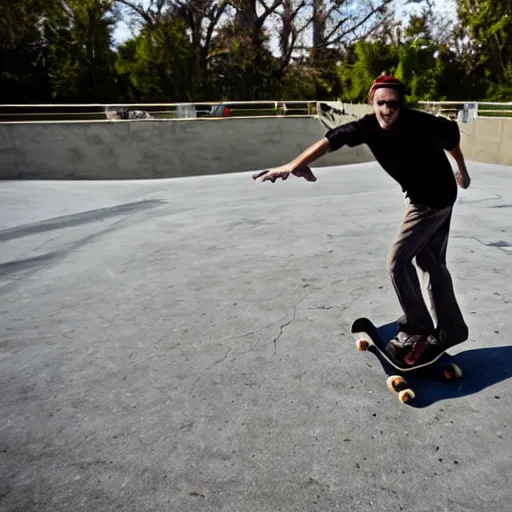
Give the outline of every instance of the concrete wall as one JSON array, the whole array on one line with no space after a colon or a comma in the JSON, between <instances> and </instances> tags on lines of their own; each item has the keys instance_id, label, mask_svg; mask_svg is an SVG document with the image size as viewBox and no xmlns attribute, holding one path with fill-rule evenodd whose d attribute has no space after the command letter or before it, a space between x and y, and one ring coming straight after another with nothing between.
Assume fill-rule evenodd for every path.
<instances>
[{"instance_id":1,"label":"concrete wall","mask_svg":"<svg viewBox=\"0 0 512 512\"><path fill-rule=\"evenodd\" d=\"M310 145L323 137L327 129L319 119L310 117L298 118L234 118L220 119L66 122L0 123L0 179L28 178L45 179L124 179L173 177L257 170L280 165L294 158ZM315 166L325 166L370 161L373 157L365 145L355 148L343 148L318 160Z\"/></svg>"},{"instance_id":2,"label":"concrete wall","mask_svg":"<svg viewBox=\"0 0 512 512\"><path fill-rule=\"evenodd\" d=\"M69 122L0 123L0 179L126 179L174 177L248 171L277 166L294 158L310 145L323 137L327 129L358 118L372 111L370 105L354 105L337 102L320 102L319 118L307 117L230 118L224 119L165 120ZM512 166L512 118L474 118L470 110L466 124L459 116L462 139L461 144L465 157L469 160ZM364 145L354 148L345 147L318 160L314 166L341 165L375 160L368 147Z\"/></svg>"},{"instance_id":3,"label":"concrete wall","mask_svg":"<svg viewBox=\"0 0 512 512\"><path fill-rule=\"evenodd\" d=\"M473 118L473 112L471 109L468 116L467 123L462 122L459 116L459 125L461 132L461 148L466 159L481 162L504 165L512 165L512 118L487 118L483 117Z\"/></svg>"}]
</instances>

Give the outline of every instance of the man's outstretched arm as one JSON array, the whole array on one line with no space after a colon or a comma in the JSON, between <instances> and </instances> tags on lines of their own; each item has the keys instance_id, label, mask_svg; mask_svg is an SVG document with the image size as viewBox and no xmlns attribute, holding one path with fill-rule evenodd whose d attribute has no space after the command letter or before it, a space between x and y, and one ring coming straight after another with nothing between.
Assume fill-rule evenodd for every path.
<instances>
[{"instance_id":1,"label":"man's outstretched arm","mask_svg":"<svg viewBox=\"0 0 512 512\"><path fill-rule=\"evenodd\" d=\"M318 159L326 153L338 150L345 145L352 147L359 145L365 141L365 130L363 125L367 125L364 120L353 121L329 130L324 137L309 147L296 158L290 162L279 167L261 172L253 175L253 179L264 181L270 180L273 184L279 177L284 181L292 174L298 177L302 177L309 181L317 181L308 165Z\"/></svg>"},{"instance_id":2,"label":"man's outstretched arm","mask_svg":"<svg viewBox=\"0 0 512 512\"><path fill-rule=\"evenodd\" d=\"M450 155L454 158L458 166L458 171L456 175L456 179L457 183L461 188L466 189L470 186L471 180L466 166L464 157L460 148L460 145L458 145L453 149L448 151Z\"/></svg>"},{"instance_id":3,"label":"man's outstretched arm","mask_svg":"<svg viewBox=\"0 0 512 512\"><path fill-rule=\"evenodd\" d=\"M318 159L329 151L329 143L328 139L324 137L309 147L292 161L279 167L257 173L252 176L255 180L260 179L264 181L270 180L274 183L279 177L284 181L292 174L298 177L302 177L309 181L316 181L316 178L307 166L311 163Z\"/></svg>"}]
</instances>

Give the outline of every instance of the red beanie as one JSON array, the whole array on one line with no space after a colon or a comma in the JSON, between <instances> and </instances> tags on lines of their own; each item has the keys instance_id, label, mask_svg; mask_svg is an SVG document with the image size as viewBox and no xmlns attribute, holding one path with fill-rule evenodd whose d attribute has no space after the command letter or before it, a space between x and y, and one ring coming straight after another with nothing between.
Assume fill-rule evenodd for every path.
<instances>
[{"instance_id":1,"label":"red beanie","mask_svg":"<svg viewBox=\"0 0 512 512\"><path fill-rule=\"evenodd\" d=\"M392 88L398 91L402 99L407 94L406 87L400 80L392 76L380 75L374 82L369 92L368 96L370 103L373 99L374 91L380 88Z\"/></svg>"}]
</instances>

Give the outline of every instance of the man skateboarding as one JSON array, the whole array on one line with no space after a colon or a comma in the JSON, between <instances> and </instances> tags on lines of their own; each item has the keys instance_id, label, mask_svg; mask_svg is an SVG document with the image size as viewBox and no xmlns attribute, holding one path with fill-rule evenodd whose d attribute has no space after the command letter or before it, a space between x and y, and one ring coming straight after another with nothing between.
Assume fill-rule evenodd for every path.
<instances>
[{"instance_id":1,"label":"man skateboarding","mask_svg":"<svg viewBox=\"0 0 512 512\"><path fill-rule=\"evenodd\" d=\"M325 137L309 147L294 160L282 166L252 175L255 180L275 182L279 177L284 181L292 174L313 182L317 179L307 165L329 152L335 151L345 145L352 147L365 143L385 171L401 185L406 197L406 212L392 245L388 257L388 270L404 315L398 319L399 333L387 346L388 356L398 364L417 365L434 358L449 347L467 340L469 331L456 300L452 280L446 265L446 253L453 207L457 196L457 185L465 189L470 186L470 179L460 147L460 132L456 122L405 107L406 86L395 77L381 76L373 83L367 98L375 111L357 120L328 130ZM433 310L431 315L423 299L417 271L413 263L414 258L429 295ZM445 150L452 155L458 165L458 173L454 175Z\"/></svg>"}]
</instances>

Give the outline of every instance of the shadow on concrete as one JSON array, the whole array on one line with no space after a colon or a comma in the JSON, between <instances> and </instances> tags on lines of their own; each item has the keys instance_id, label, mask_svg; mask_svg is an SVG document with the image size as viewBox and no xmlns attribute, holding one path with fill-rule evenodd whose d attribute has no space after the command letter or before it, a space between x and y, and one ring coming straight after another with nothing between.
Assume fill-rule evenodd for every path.
<instances>
[{"instance_id":1,"label":"shadow on concrete","mask_svg":"<svg viewBox=\"0 0 512 512\"><path fill-rule=\"evenodd\" d=\"M497 248L506 247L512 247L512 243L505 241L502 240L485 244L485 245L492 247L499 247Z\"/></svg>"},{"instance_id":2,"label":"shadow on concrete","mask_svg":"<svg viewBox=\"0 0 512 512\"><path fill-rule=\"evenodd\" d=\"M6 276L13 273L29 271L43 267L53 263L58 258L62 256L62 251L56 251L30 258L11 261L0 264L0 277Z\"/></svg>"},{"instance_id":3,"label":"shadow on concrete","mask_svg":"<svg viewBox=\"0 0 512 512\"><path fill-rule=\"evenodd\" d=\"M12 280L0 288L0 292L3 293L17 286L21 280L25 279L41 270L49 268L68 256L74 251L86 246L100 238L118 230L129 220L133 226L134 221L124 217L103 228L74 242L65 244L62 249L40 255L30 258L14 260L6 262L0 264L0 278L9 278Z\"/></svg>"},{"instance_id":4,"label":"shadow on concrete","mask_svg":"<svg viewBox=\"0 0 512 512\"><path fill-rule=\"evenodd\" d=\"M415 389L416 399L410 405L416 408L424 408L430 406L439 401L460 398L475 394L487 388L512 377L512 346L501 346L475 349L462 352L452 356L454 361L462 369L463 375L460 380L446 382L424 379L416 376L407 379L409 384ZM496 394L493 399L499 400L500 396Z\"/></svg>"},{"instance_id":5,"label":"shadow on concrete","mask_svg":"<svg viewBox=\"0 0 512 512\"><path fill-rule=\"evenodd\" d=\"M77 226L93 222L105 220L112 217L134 213L156 207L161 206L166 201L152 199L118 205L113 207L102 208L81 213L62 216L34 223L7 229L0 231L0 241L6 241L48 231Z\"/></svg>"},{"instance_id":6,"label":"shadow on concrete","mask_svg":"<svg viewBox=\"0 0 512 512\"><path fill-rule=\"evenodd\" d=\"M60 250L51 252L30 258L14 260L0 264L0 277L6 277L12 274L21 274L27 276L32 274L42 269L47 268L58 261L66 257L73 252L93 242L101 237L114 232L118 230L127 219L122 218L103 229L88 235L74 242L69 243Z\"/></svg>"},{"instance_id":7,"label":"shadow on concrete","mask_svg":"<svg viewBox=\"0 0 512 512\"><path fill-rule=\"evenodd\" d=\"M400 372L380 362L383 368L388 375L394 374L403 375L409 386L415 391L415 399L407 404L417 409L428 407L440 401L460 398L478 393L484 389L506 380L512 377L512 346L502 346L473 349L454 354L447 353L438 363L425 368L410 372ZM462 378L448 381L442 377L443 368L450 362L456 363L461 369L463 373ZM384 340L389 340L396 335L397 325L394 321L379 327L379 333ZM500 400L497 394L494 399ZM468 342L458 346L466 346Z\"/></svg>"}]
</instances>

